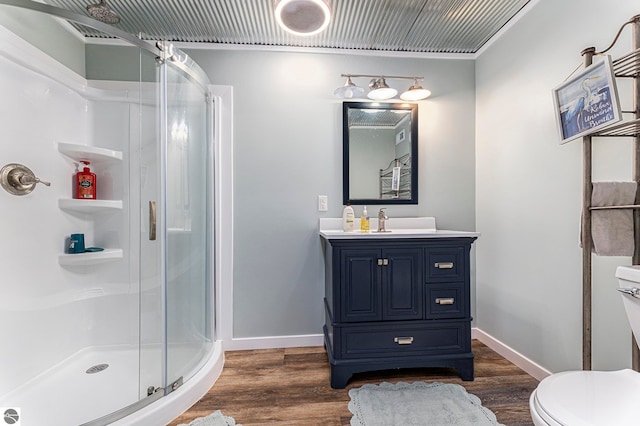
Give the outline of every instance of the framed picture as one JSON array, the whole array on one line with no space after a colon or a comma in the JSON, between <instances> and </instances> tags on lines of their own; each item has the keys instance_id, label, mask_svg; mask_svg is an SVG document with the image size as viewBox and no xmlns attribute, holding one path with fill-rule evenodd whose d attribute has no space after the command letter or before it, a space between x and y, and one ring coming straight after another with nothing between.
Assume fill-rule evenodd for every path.
<instances>
[{"instance_id":1,"label":"framed picture","mask_svg":"<svg viewBox=\"0 0 640 426\"><path fill-rule=\"evenodd\" d=\"M560 137L560 143L563 144L577 138L591 134L604 127L608 126L621 120L621 113L617 91L616 83L613 72L610 56L604 56L602 61L592 64L557 87L553 89L553 94L557 125Z\"/></svg>"},{"instance_id":2,"label":"framed picture","mask_svg":"<svg viewBox=\"0 0 640 426\"><path fill-rule=\"evenodd\" d=\"M405 140L405 129L401 129L396 135L396 144L397 146L399 144Z\"/></svg>"}]
</instances>

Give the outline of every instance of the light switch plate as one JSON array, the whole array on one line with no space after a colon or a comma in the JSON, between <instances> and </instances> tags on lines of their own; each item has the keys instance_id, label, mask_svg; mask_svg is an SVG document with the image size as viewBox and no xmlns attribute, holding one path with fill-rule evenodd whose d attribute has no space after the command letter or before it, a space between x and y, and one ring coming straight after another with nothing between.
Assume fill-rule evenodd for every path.
<instances>
[{"instance_id":1,"label":"light switch plate","mask_svg":"<svg viewBox=\"0 0 640 426\"><path fill-rule=\"evenodd\" d=\"M325 195L319 195L318 198L318 211L324 212L328 211L328 197Z\"/></svg>"}]
</instances>

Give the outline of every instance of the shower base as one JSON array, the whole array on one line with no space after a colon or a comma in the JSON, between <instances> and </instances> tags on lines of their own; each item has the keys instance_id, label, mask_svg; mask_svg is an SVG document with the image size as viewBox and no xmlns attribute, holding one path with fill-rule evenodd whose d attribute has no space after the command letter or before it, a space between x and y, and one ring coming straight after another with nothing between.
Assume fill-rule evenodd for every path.
<instances>
[{"instance_id":1,"label":"shower base","mask_svg":"<svg viewBox=\"0 0 640 426\"><path fill-rule=\"evenodd\" d=\"M140 353L137 346L110 346L85 348L10 393L0 397L0 406L21 409L21 424L27 426L35 425L60 426L81 425L117 411L138 401L140 395L146 395L146 388L139 390L139 359ZM144 407L122 419L114 422L113 426L156 425L166 424L188 408L205 394L220 375L224 362L224 354L221 341L213 342L213 350L203 361L203 365L197 367L194 375L176 391ZM176 359L185 360L194 355L192 351L181 351L174 347L172 352ZM88 369L102 370L91 374L86 373ZM107 368L94 368L103 364L108 364Z\"/></svg>"},{"instance_id":2,"label":"shower base","mask_svg":"<svg viewBox=\"0 0 640 426\"><path fill-rule=\"evenodd\" d=\"M0 399L2 406L21 409L21 425L40 425L57 426L80 425L111 413L136 402L139 398L138 380L139 374L139 352L135 347L86 348L82 350ZM108 363L107 368L92 374L86 372L89 368Z\"/></svg>"}]
</instances>

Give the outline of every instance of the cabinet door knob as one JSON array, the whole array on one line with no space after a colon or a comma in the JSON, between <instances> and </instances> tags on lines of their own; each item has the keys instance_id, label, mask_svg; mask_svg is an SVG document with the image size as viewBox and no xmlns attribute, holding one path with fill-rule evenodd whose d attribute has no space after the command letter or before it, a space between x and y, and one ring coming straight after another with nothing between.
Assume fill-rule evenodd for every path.
<instances>
[{"instance_id":1,"label":"cabinet door knob","mask_svg":"<svg viewBox=\"0 0 640 426\"><path fill-rule=\"evenodd\" d=\"M413 337L395 337L394 340L394 342L399 344L400 345L411 345L413 342Z\"/></svg>"},{"instance_id":2,"label":"cabinet door knob","mask_svg":"<svg viewBox=\"0 0 640 426\"><path fill-rule=\"evenodd\" d=\"M383 264L383 259L377 259L377 264L378 266L382 266Z\"/></svg>"},{"instance_id":3,"label":"cabinet door knob","mask_svg":"<svg viewBox=\"0 0 640 426\"><path fill-rule=\"evenodd\" d=\"M436 298L435 301L436 304L443 305L453 305L455 302L455 298Z\"/></svg>"},{"instance_id":4,"label":"cabinet door knob","mask_svg":"<svg viewBox=\"0 0 640 426\"><path fill-rule=\"evenodd\" d=\"M439 269L453 269L454 265L454 263L452 262L438 262L434 264L435 267Z\"/></svg>"},{"instance_id":5,"label":"cabinet door knob","mask_svg":"<svg viewBox=\"0 0 640 426\"><path fill-rule=\"evenodd\" d=\"M384 266L388 266L389 262L389 260L385 258L384 260L383 258L383 264Z\"/></svg>"}]
</instances>

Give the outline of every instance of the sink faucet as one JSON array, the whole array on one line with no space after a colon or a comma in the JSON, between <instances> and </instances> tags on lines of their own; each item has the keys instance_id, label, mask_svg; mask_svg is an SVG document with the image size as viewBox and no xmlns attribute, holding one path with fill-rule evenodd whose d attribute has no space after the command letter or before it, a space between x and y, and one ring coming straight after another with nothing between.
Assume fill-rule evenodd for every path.
<instances>
[{"instance_id":1,"label":"sink faucet","mask_svg":"<svg viewBox=\"0 0 640 426\"><path fill-rule=\"evenodd\" d=\"M384 211L384 208L381 208L378 214L378 231L376 232L386 232L385 221L389 218L385 215Z\"/></svg>"}]
</instances>

